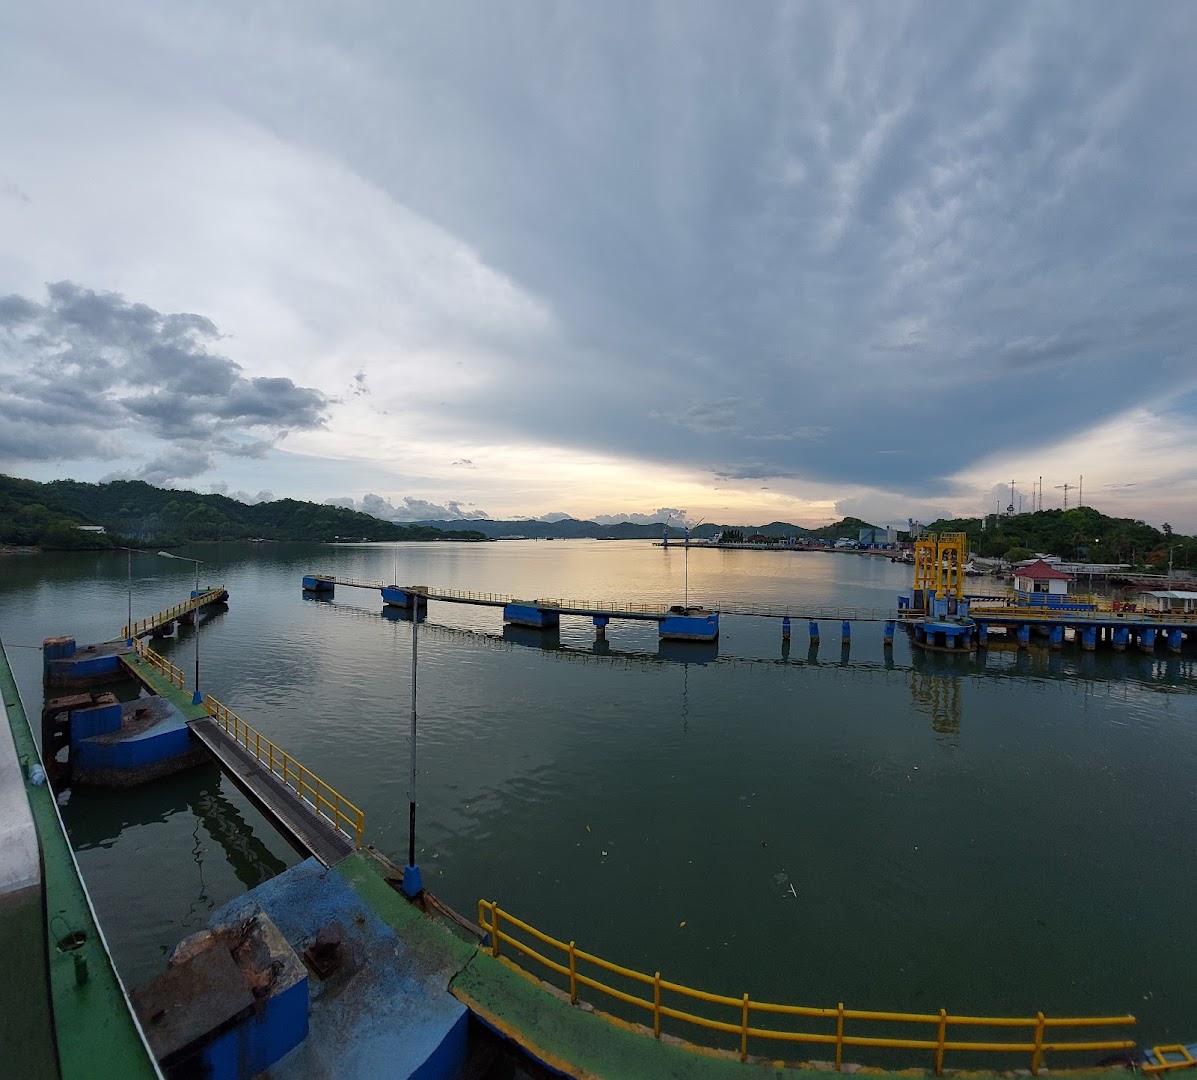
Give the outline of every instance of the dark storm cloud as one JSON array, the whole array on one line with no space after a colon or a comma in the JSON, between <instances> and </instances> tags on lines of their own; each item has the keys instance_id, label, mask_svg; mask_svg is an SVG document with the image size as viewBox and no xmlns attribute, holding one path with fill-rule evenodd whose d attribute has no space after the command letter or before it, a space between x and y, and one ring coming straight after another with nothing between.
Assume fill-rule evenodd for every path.
<instances>
[{"instance_id":1,"label":"dark storm cloud","mask_svg":"<svg viewBox=\"0 0 1197 1080\"><path fill-rule=\"evenodd\" d=\"M783 475L929 491L982 454L1065 438L1195 377L1197 309L1175 293L1197 268L1192 235L1197 147L1188 103L1197 98L1197 73L1183 44L1197 35L1197 9L1186 3L1104 7L1098 19L1087 4L986 4L943 9L917 4L728 6L698 3L669 8L590 4L553 11L532 7L361 9L343 19L301 18L295 31L377 78L337 88L349 108L386 109L389 123L347 129L317 109L282 112L261 89L285 74L281 67L246 72L238 94L272 130L318 140L404 204L448 229L552 311L564 339L521 351L497 383L453 395L461 431L504 435L533 428L551 442L713 467L731 478ZM896 433L930 425L945 452L891 455Z\"/></svg>"},{"instance_id":2,"label":"dark storm cloud","mask_svg":"<svg viewBox=\"0 0 1197 1080\"><path fill-rule=\"evenodd\" d=\"M0 299L0 358L7 377L0 394L12 434L0 438L0 460L29 462L77 457L111 458L129 453L131 444L145 444L148 435L168 445L130 475L156 482L197 476L213 467L215 453L258 458L289 430L318 427L330 400L317 390L300 387L287 378L247 378L239 365L212 349L221 336L211 320L195 314L163 314L143 304L131 304L118 294L94 292L68 281L49 284L44 304L17 295Z\"/></svg>"}]
</instances>

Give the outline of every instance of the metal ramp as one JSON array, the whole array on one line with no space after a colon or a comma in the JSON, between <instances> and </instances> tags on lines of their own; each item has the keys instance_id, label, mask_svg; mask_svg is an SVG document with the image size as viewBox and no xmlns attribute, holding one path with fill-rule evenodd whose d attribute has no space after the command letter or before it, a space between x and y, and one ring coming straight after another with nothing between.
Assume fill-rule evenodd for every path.
<instances>
[{"instance_id":1,"label":"metal ramp","mask_svg":"<svg viewBox=\"0 0 1197 1080\"><path fill-rule=\"evenodd\" d=\"M229 735L215 720L210 717L192 721L189 726L192 732L214 756L224 772L269 819L300 854L314 856L326 866L333 866L356 849L356 843L296 793L296 789L258 761L254 754Z\"/></svg>"}]
</instances>

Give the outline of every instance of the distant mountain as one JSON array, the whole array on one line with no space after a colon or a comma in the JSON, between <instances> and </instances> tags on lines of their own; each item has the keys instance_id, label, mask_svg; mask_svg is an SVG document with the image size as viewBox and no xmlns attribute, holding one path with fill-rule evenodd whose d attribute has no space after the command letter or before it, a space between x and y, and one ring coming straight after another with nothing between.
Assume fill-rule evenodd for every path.
<instances>
[{"instance_id":1,"label":"distant mountain","mask_svg":"<svg viewBox=\"0 0 1197 1080\"><path fill-rule=\"evenodd\" d=\"M681 540L685 534L681 526L658 524L638 524L630 522L603 524L588 520L565 518L553 521L520 519L510 520L471 519L469 527L491 538L514 537L568 539L594 538L603 539L661 539L666 530L671 540ZM777 521L761 526L705 523L691 530L691 536L697 539L710 539L720 532L735 528L745 535L761 535L771 537L799 536L817 539L833 539L843 536L857 537L859 528L874 527L856 518L849 517L838 523L814 530L788 523ZM425 520L417 524L439 529L453 528L461 523L450 520Z\"/></svg>"},{"instance_id":2,"label":"distant mountain","mask_svg":"<svg viewBox=\"0 0 1197 1080\"><path fill-rule=\"evenodd\" d=\"M461 529L459 521L442 530L419 525L399 525L344 508L289 499L248 504L220 495L159 488L140 481L116 481L104 484L88 484L67 480L42 483L0 475L0 544L38 546L57 549L105 549L125 543L149 546L167 546L192 541L261 539L325 541L346 540L369 541L483 539L481 533ZM79 525L104 526L104 533L81 531Z\"/></svg>"}]
</instances>

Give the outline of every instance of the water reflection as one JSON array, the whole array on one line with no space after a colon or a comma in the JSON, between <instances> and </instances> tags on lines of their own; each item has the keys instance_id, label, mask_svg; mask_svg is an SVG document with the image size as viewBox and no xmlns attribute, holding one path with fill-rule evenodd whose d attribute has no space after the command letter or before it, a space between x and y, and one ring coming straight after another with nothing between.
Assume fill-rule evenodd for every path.
<instances>
[{"instance_id":1,"label":"water reflection","mask_svg":"<svg viewBox=\"0 0 1197 1080\"><path fill-rule=\"evenodd\" d=\"M190 813L222 850L237 879L250 889L280 873L286 866L261 840L239 810L222 792L220 770L214 765L205 765L157 782L120 790L100 790L74 788L62 809L63 817L75 849L83 851L113 846L122 833L131 828L164 823L179 813Z\"/></svg>"}]
</instances>

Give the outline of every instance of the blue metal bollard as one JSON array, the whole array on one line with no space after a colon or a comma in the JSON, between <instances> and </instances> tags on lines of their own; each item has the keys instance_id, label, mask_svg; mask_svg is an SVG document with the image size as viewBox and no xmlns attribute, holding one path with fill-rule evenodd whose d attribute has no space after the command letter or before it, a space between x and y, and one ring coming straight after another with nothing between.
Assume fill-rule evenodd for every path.
<instances>
[{"instance_id":1,"label":"blue metal bollard","mask_svg":"<svg viewBox=\"0 0 1197 1080\"><path fill-rule=\"evenodd\" d=\"M842 625L842 636L841 638L842 644L850 644L851 636L850 622L847 620L843 620Z\"/></svg>"},{"instance_id":2,"label":"blue metal bollard","mask_svg":"<svg viewBox=\"0 0 1197 1080\"><path fill-rule=\"evenodd\" d=\"M816 643L820 640L819 626L818 622L813 620L809 622L809 633L811 642Z\"/></svg>"},{"instance_id":3,"label":"blue metal bollard","mask_svg":"<svg viewBox=\"0 0 1197 1080\"><path fill-rule=\"evenodd\" d=\"M886 621L884 628L884 644L888 645L892 645L894 639L895 627L895 621Z\"/></svg>"}]
</instances>

